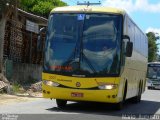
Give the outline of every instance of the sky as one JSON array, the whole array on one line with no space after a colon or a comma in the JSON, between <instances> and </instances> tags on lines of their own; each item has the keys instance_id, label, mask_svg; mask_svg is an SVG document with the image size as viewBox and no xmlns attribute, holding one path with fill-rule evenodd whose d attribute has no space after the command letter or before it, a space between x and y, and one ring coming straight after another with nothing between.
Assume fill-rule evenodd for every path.
<instances>
[{"instance_id":1,"label":"sky","mask_svg":"<svg viewBox=\"0 0 160 120\"><path fill-rule=\"evenodd\" d=\"M147 33L151 31L152 32L158 33L160 36L160 0L87 0L87 1L92 2L97 2L101 1L101 5L103 6L107 6L120 8L126 10L126 11L137 25L141 28L143 32ZM84 0L85 1L79 0L61 0L67 3L69 5L76 5L77 3L77 1L82 2L86 1Z\"/></svg>"}]
</instances>

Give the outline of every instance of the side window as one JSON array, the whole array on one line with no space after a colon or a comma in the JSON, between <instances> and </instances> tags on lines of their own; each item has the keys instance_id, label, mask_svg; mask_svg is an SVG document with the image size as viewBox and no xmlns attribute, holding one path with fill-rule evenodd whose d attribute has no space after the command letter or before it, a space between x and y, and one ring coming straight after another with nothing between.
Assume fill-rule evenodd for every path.
<instances>
[{"instance_id":1,"label":"side window","mask_svg":"<svg viewBox=\"0 0 160 120\"><path fill-rule=\"evenodd\" d=\"M140 45L141 53L144 57L144 51L145 47L144 40L144 36L141 32L141 34Z\"/></svg>"},{"instance_id":2,"label":"side window","mask_svg":"<svg viewBox=\"0 0 160 120\"><path fill-rule=\"evenodd\" d=\"M125 34L127 33L129 35L130 39L133 43L133 49L142 55L146 57L148 56L148 43L147 38L143 33L135 24L128 16L126 16L127 24L124 23L124 27L125 28L127 29L124 29L124 35ZM127 26L126 28L125 26L126 24ZM126 44L126 41L125 42Z\"/></svg>"},{"instance_id":3,"label":"side window","mask_svg":"<svg viewBox=\"0 0 160 120\"><path fill-rule=\"evenodd\" d=\"M144 39L145 39L145 56L148 57L148 39L146 35Z\"/></svg>"},{"instance_id":4,"label":"side window","mask_svg":"<svg viewBox=\"0 0 160 120\"><path fill-rule=\"evenodd\" d=\"M142 45L142 52L144 53L141 53L145 56L146 56L145 51L146 53L146 45L145 40L145 36L146 35L142 34L142 42L141 47Z\"/></svg>"},{"instance_id":5,"label":"side window","mask_svg":"<svg viewBox=\"0 0 160 120\"><path fill-rule=\"evenodd\" d=\"M140 48L141 41L140 43L141 37L141 33L139 29L135 26L135 47L136 51L140 52L141 46Z\"/></svg>"},{"instance_id":6,"label":"side window","mask_svg":"<svg viewBox=\"0 0 160 120\"><path fill-rule=\"evenodd\" d=\"M138 46L138 50L141 54L141 32L137 27L138 33L138 40L137 38Z\"/></svg>"},{"instance_id":7,"label":"side window","mask_svg":"<svg viewBox=\"0 0 160 120\"><path fill-rule=\"evenodd\" d=\"M133 22L128 18L128 34L130 38L130 39L133 43L133 47L135 50L135 30L134 26L135 26Z\"/></svg>"}]
</instances>

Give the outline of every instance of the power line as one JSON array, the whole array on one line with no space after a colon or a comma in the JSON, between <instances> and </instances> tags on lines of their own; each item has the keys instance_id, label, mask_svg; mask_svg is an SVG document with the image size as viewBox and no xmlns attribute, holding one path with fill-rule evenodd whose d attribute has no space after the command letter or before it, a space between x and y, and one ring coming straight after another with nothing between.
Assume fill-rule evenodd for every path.
<instances>
[{"instance_id":1,"label":"power line","mask_svg":"<svg viewBox=\"0 0 160 120\"><path fill-rule=\"evenodd\" d=\"M93 5L100 5L102 3L100 1L96 3L95 2L93 3L88 1L87 3L86 1L83 3L77 2L77 5L88 5L86 6Z\"/></svg>"},{"instance_id":2,"label":"power line","mask_svg":"<svg viewBox=\"0 0 160 120\"><path fill-rule=\"evenodd\" d=\"M75 5L76 5L82 1L80 0L62 0L64 1L68 2L67 1ZM85 0L82 2L87 3L93 3L89 1L91 0ZM97 0L97 2L101 3L103 1L101 0Z\"/></svg>"}]
</instances>

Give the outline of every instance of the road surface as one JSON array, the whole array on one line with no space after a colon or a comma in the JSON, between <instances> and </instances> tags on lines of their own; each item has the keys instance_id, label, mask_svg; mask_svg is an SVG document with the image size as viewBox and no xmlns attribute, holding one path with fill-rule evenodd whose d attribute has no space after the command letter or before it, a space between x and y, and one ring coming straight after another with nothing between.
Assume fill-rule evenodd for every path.
<instances>
[{"instance_id":1,"label":"road surface","mask_svg":"<svg viewBox=\"0 0 160 120\"><path fill-rule=\"evenodd\" d=\"M58 109L54 100L39 98L31 101L27 101L15 103L5 104L0 105L0 114L1 112L0 120L5 120L5 118L9 117L16 120L119 120L123 119L125 120L132 119L147 120L145 119L151 117L154 119L152 120L156 120L160 119L160 90L146 90L142 97L142 101L138 104L134 104L130 102L126 102L123 109L119 111L117 111L113 109L113 105L104 104L100 103L79 103L71 102L67 103L67 105L65 109ZM152 119L147 119L150 120Z\"/></svg>"}]
</instances>

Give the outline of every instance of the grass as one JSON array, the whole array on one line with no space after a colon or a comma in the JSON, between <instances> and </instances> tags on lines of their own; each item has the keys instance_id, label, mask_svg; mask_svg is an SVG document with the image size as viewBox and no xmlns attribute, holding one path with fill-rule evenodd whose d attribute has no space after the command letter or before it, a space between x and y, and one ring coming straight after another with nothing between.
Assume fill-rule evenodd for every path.
<instances>
[{"instance_id":1,"label":"grass","mask_svg":"<svg viewBox=\"0 0 160 120\"><path fill-rule=\"evenodd\" d=\"M14 83L12 86L13 93L17 93L20 92L21 85L17 83Z\"/></svg>"}]
</instances>

